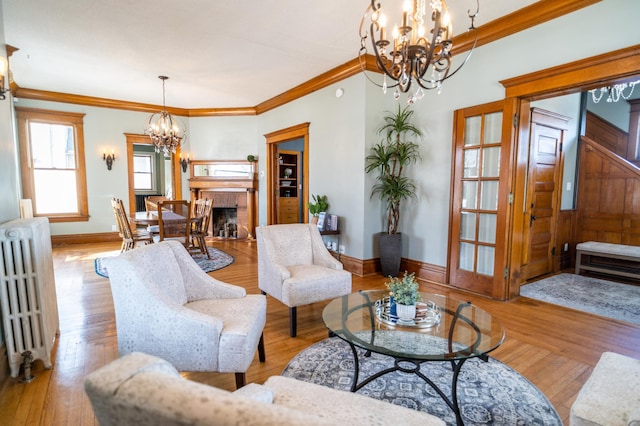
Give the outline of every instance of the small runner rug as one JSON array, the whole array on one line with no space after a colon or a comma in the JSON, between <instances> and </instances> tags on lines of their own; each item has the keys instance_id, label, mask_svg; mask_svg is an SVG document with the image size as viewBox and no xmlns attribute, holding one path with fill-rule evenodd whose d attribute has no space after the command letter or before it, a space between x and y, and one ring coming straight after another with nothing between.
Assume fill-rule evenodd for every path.
<instances>
[{"instance_id":1,"label":"small runner rug","mask_svg":"<svg viewBox=\"0 0 640 426\"><path fill-rule=\"evenodd\" d=\"M209 247L208 249L210 256L209 260L206 255L200 254L191 255L197 264L202 268L204 272L211 272L225 267L231 265L234 261L234 257L220 250ZM95 258L95 272L102 277L108 278L108 272L102 261L103 258Z\"/></svg>"},{"instance_id":2,"label":"small runner rug","mask_svg":"<svg viewBox=\"0 0 640 426\"><path fill-rule=\"evenodd\" d=\"M474 358L466 361L461 370L458 383L458 398L464 423L470 425L562 425L562 421L553 407L543 393L524 377L503 363L491 358L486 362ZM353 354L348 344L336 336L313 345L301 352L289 362L282 375L304 381L318 384L337 389L348 391L353 380L354 368ZM414 374L395 371L373 381L358 391L359 394L429 413L442 419L450 425L456 425L454 413L433 389L423 380ZM451 399L451 364L447 362L426 362L422 367L425 374L440 387L447 396ZM365 358L363 350L359 350L360 370L360 380L395 364L393 358L375 353Z\"/></svg>"},{"instance_id":3,"label":"small runner rug","mask_svg":"<svg viewBox=\"0 0 640 426\"><path fill-rule=\"evenodd\" d=\"M556 275L522 286L520 290L520 295L534 299L610 318L640 324L640 286L625 284L579 275L563 273Z\"/></svg>"}]
</instances>

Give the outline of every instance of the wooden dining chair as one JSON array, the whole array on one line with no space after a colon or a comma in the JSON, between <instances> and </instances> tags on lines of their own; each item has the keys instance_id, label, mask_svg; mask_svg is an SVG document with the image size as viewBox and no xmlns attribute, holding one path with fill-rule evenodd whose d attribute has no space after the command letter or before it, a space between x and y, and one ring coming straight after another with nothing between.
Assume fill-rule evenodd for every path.
<instances>
[{"instance_id":1,"label":"wooden dining chair","mask_svg":"<svg viewBox=\"0 0 640 426\"><path fill-rule=\"evenodd\" d=\"M213 199L207 198L202 198L194 201L193 217L199 220L194 221L191 233L191 248L195 250L199 250L199 252L206 255L210 260L210 255L206 245L206 241L205 239L208 234L208 232L211 220L211 214L213 206Z\"/></svg>"},{"instance_id":2,"label":"wooden dining chair","mask_svg":"<svg viewBox=\"0 0 640 426\"><path fill-rule=\"evenodd\" d=\"M158 210L158 203L160 202L169 200L170 199L164 196L149 196L145 198L145 207L147 212L156 211Z\"/></svg>"},{"instance_id":3,"label":"wooden dining chair","mask_svg":"<svg viewBox=\"0 0 640 426\"><path fill-rule=\"evenodd\" d=\"M183 200L166 200L158 202L158 212L157 210L159 233L159 241L170 240L176 240L180 242L188 249L191 241L190 237L191 227L191 206L189 201Z\"/></svg>"},{"instance_id":4,"label":"wooden dining chair","mask_svg":"<svg viewBox=\"0 0 640 426\"><path fill-rule=\"evenodd\" d=\"M125 252L134 248L140 243L143 244L151 244L153 241L151 234L145 231L134 229L132 229L125 210L122 200L114 197L111 202L119 232L119 234L122 238L121 252Z\"/></svg>"}]
</instances>

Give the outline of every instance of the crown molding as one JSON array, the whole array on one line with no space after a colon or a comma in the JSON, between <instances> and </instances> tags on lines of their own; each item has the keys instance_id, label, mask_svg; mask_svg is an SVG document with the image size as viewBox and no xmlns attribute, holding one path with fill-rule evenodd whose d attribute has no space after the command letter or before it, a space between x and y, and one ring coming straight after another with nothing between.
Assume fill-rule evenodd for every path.
<instances>
[{"instance_id":1,"label":"crown molding","mask_svg":"<svg viewBox=\"0 0 640 426\"><path fill-rule=\"evenodd\" d=\"M212 108L204 108L190 109L167 107L167 111L172 114L189 117L240 116L258 115L278 107L354 75L362 71L378 72L373 55L365 55L363 65L357 57L314 78L252 107ZM602 0L539 0L531 5L478 27L478 38L476 47L481 46L599 2ZM152 113L158 111L163 106L79 95L24 88L12 84L13 97L109 108ZM459 54L473 48L474 38L469 32L453 38L453 54Z\"/></svg>"}]
</instances>

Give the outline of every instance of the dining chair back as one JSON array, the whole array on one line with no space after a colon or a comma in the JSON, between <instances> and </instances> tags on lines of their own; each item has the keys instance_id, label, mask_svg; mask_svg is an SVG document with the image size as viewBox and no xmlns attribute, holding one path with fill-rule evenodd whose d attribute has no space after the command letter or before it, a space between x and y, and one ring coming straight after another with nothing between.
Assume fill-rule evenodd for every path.
<instances>
[{"instance_id":1,"label":"dining chair back","mask_svg":"<svg viewBox=\"0 0 640 426\"><path fill-rule=\"evenodd\" d=\"M165 196L149 196L145 198L145 207L147 212L156 211L158 210L158 203L160 202L169 200L170 199Z\"/></svg>"},{"instance_id":2,"label":"dining chair back","mask_svg":"<svg viewBox=\"0 0 640 426\"><path fill-rule=\"evenodd\" d=\"M128 219L122 200L117 198L112 198L111 203L119 233L122 238L121 253L135 248L138 243L149 244L153 242L152 237L148 232L133 230Z\"/></svg>"},{"instance_id":3,"label":"dining chair back","mask_svg":"<svg viewBox=\"0 0 640 426\"><path fill-rule=\"evenodd\" d=\"M157 211L159 231L159 241L170 240L176 240L182 243L188 249L190 244L191 218L191 206L189 201L183 200L167 200L158 202L158 211Z\"/></svg>"},{"instance_id":4,"label":"dining chair back","mask_svg":"<svg viewBox=\"0 0 640 426\"><path fill-rule=\"evenodd\" d=\"M199 220L194 221L191 233L192 248L207 256L210 260L210 255L206 245L206 241L205 239L208 234L208 232L211 220L211 216L213 205L213 199L209 198L202 198L194 201L193 217Z\"/></svg>"}]
</instances>

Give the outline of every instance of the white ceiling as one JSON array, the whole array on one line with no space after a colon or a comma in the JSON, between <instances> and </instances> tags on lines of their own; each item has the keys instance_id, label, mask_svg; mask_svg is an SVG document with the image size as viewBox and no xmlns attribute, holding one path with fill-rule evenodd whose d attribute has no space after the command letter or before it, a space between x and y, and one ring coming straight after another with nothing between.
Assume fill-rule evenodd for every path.
<instances>
[{"instance_id":1,"label":"white ceiling","mask_svg":"<svg viewBox=\"0 0 640 426\"><path fill-rule=\"evenodd\" d=\"M370 0L227 0L1 0L6 43L20 49L9 59L14 80L20 87L158 105L162 103L162 84L156 76L167 75L166 102L168 106L187 108L217 108L254 106L333 68L357 57L360 44L358 32L361 18ZM480 0L480 12L476 20L478 26L530 4L537 0ZM448 0L456 35L468 27L467 10L476 10L476 0ZM401 8L402 0L382 0L383 6Z\"/></svg>"}]
</instances>

